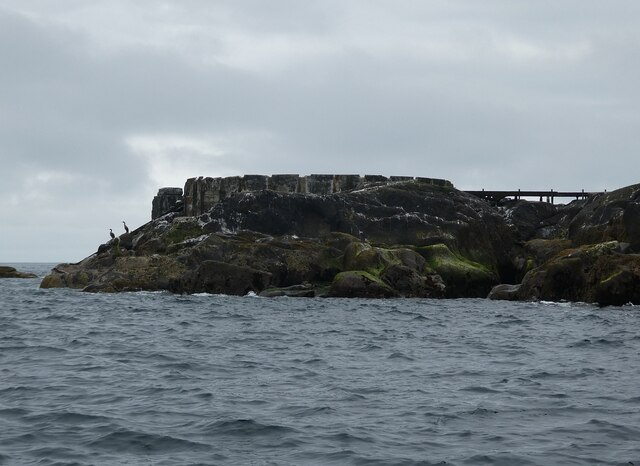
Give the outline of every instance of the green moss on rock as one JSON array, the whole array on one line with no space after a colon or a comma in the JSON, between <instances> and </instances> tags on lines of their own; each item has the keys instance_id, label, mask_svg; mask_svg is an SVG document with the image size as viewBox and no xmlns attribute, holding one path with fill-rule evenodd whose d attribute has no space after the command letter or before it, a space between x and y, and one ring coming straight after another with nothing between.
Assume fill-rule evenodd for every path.
<instances>
[{"instance_id":1,"label":"green moss on rock","mask_svg":"<svg viewBox=\"0 0 640 466\"><path fill-rule=\"evenodd\" d=\"M420 272L424 269L424 260L417 253L410 249L405 247L391 248L375 247L367 243L358 242L349 244L345 249L344 258L344 270L363 270L376 277L380 277L383 272L390 267L403 265Z\"/></svg>"},{"instance_id":2,"label":"green moss on rock","mask_svg":"<svg viewBox=\"0 0 640 466\"><path fill-rule=\"evenodd\" d=\"M421 247L415 249L425 258L427 267L442 277L445 284L447 297L486 297L492 287L498 283L497 275L485 266L454 253L444 243Z\"/></svg>"}]
</instances>

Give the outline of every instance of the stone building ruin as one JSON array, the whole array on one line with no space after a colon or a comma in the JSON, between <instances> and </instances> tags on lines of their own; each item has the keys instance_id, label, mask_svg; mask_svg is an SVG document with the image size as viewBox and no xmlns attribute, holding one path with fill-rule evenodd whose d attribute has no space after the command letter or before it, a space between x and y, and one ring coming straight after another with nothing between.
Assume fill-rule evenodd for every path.
<instances>
[{"instance_id":1,"label":"stone building ruin","mask_svg":"<svg viewBox=\"0 0 640 466\"><path fill-rule=\"evenodd\" d=\"M185 216L198 216L208 211L217 203L238 193L265 190L269 190L285 193L294 193L318 195L326 195L359 189L372 185L398 182L415 181L441 187L453 187L451 182L443 179L403 176L395 176L387 177L379 175L343 175L315 174L304 176L293 174L276 174L271 176L261 175L250 175L226 177L203 177L191 178L186 181L184 188L161 188L153 200L152 211L152 220L170 212L181 210Z\"/></svg>"}]
</instances>

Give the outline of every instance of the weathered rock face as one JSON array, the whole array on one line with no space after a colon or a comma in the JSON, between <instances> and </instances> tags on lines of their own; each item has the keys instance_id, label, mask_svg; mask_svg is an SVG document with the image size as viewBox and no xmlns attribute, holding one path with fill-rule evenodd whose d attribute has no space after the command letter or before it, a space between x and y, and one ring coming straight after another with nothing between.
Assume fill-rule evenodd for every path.
<instances>
[{"instance_id":1,"label":"weathered rock face","mask_svg":"<svg viewBox=\"0 0 640 466\"><path fill-rule=\"evenodd\" d=\"M182 293L208 292L233 294L260 293L268 295L413 297L484 296L492 286L511 274L510 249L513 243L512 232L499 214L482 201L449 187L412 180L390 184L376 184L354 190L325 195L278 192L271 190L239 192L219 200L207 213L198 217L184 217L177 213L167 214L134 231L98 248L98 252L78 264L60 264L42 282L43 287L69 286L90 291L165 290ZM354 180L339 180L346 185ZM315 182L324 182L320 176Z\"/></svg>"},{"instance_id":2,"label":"weathered rock face","mask_svg":"<svg viewBox=\"0 0 640 466\"><path fill-rule=\"evenodd\" d=\"M34 274L17 271L14 267L5 266L0 266L0 278L34 278L38 277Z\"/></svg>"},{"instance_id":3,"label":"weathered rock face","mask_svg":"<svg viewBox=\"0 0 640 466\"><path fill-rule=\"evenodd\" d=\"M376 184L385 184L390 182L407 181L413 181L414 177L394 176L390 178L378 175L346 175L314 174L306 176L300 176L296 174L277 174L272 176L256 175L250 175L221 178L201 177L188 179L185 185L184 191L185 211L186 216L199 216L209 211L214 205L220 201L234 196L238 193L247 193L264 190L268 190L283 193L313 194L321 196L355 190ZM453 188L452 184L448 180L429 178L416 178L420 183L436 186Z\"/></svg>"},{"instance_id":4,"label":"weathered rock face","mask_svg":"<svg viewBox=\"0 0 640 466\"><path fill-rule=\"evenodd\" d=\"M451 188L439 187L414 181L374 187L326 196L314 196L298 194L285 194L269 191L240 194L215 205L208 215L210 222L222 231L250 230L272 235L292 234L302 237L312 237L333 232L343 232L373 244L425 246L443 244L463 257L482 265L508 281L515 271L510 258L513 241L513 233L499 213L483 201Z\"/></svg>"},{"instance_id":5,"label":"weathered rock face","mask_svg":"<svg viewBox=\"0 0 640 466\"><path fill-rule=\"evenodd\" d=\"M531 202L523 200L512 200L504 202L500 208L509 224L515 228L518 240L527 241L534 239L551 239L565 236L570 223L587 202L586 200L574 201L567 205L556 205L545 202Z\"/></svg>"},{"instance_id":6,"label":"weathered rock face","mask_svg":"<svg viewBox=\"0 0 640 466\"><path fill-rule=\"evenodd\" d=\"M640 253L640 184L636 184L609 193L601 194L585 205L583 209L574 217L569 226L567 237L577 245L582 245L598 243L615 240L624 243L629 243L629 252Z\"/></svg>"},{"instance_id":7,"label":"weathered rock face","mask_svg":"<svg viewBox=\"0 0 640 466\"><path fill-rule=\"evenodd\" d=\"M528 273L513 296L520 300L581 301L579 302L598 303L602 305L622 305L629 302L640 303L640 255L632 254L621 254L620 245L616 240L607 243L603 243L564 250L541 266ZM501 299L496 295L500 290L493 289L493 298Z\"/></svg>"},{"instance_id":8,"label":"weathered rock face","mask_svg":"<svg viewBox=\"0 0 640 466\"><path fill-rule=\"evenodd\" d=\"M590 302L606 305L640 304L640 232L640 185L633 185L578 203L573 203L563 209L565 214L559 221L555 239L534 239L526 242L521 257L526 273L519 288L499 287L493 289L488 297L496 299L541 300L556 301L560 300Z\"/></svg>"}]
</instances>

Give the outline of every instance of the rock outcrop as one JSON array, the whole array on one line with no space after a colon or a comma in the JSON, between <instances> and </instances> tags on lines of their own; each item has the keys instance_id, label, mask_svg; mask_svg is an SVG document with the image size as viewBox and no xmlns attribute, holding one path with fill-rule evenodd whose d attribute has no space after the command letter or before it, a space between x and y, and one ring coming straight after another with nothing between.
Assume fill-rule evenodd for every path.
<instances>
[{"instance_id":1,"label":"rock outcrop","mask_svg":"<svg viewBox=\"0 0 640 466\"><path fill-rule=\"evenodd\" d=\"M411 179L394 181L374 179L359 182L354 189L335 192L336 178L332 176L324 188L315 186L316 191L332 186L329 195L268 190L242 191L219 199L205 214L185 217L181 212L168 213L126 235L99 247L98 252L79 263L58 265L42 282L43 287L67 286L92 291L165 290L180 293L208 292L243 295L252 292L268 296L455 297L484 297L494 285L513 276L515 268L511 260L514 234L501 215L484 201L454 189L450 184ZM275 179L285 185L292 180ZM346 187L352 181L338 180ZM324 179L314 177L313 182L321 183Z\"/></svg>"},{"instance_id":2,"label":"rock outcrop","mask_svg":"<svg viewBox=\"0 0 640 466\"><path fill-rule=\"evenodd\" d=\"M378 175L338 175L316 174L305 176L300 176L296 174L277 174L272 176L256 175L235 176L222 178L201 177L188 179L185 184L184 193L184 213L188 216L198 216L207 212L220 201L233 197L237 194L267 190L282 193L290 193L320 195L327 195L356 190L375 183L381 184L414 180L414 177L398 176L386 177ZM448 180L429 178L416 178L420 183L443 187L454 187ZM180 189L178 188L163 188L167 189Z\"/></svg>"},{"instance_id":3,"label":"rock outcrop","mask_svg":"<svg viewBox=\"0 0 640 466\"><path fill-rule=\"evenodd\" d=\"M0 278L37 278L37 275L31 273L21 272L17 270L13 267L5 266L0 266Z\"/></svg>"},{"instance_id":4,"label":"rock outcrop","mask_svg":"<svg viewBox=\"0 0 640 466\"><path fill-rule=\"evenodd\" d=\"M167 213L177 211L181 212L184 210L183 193L182 188L168 187L166 188L161 188L158 193L154 198L152 202L152 219L155 219Z\"/></svg>"},{"instance_id":5,"label":"rock outcrop","mask_svg":"<svg viewBox=\"0 0 640 466\"><path fill-rule=\"evenodd\" d=\"M607 305L640 304L640 185L633 185L560 208L561 217L548 225L555 231L553 239L544 234L532 235L539 236L524 243L524 258L520 258L520 265L524 264L525 274L517 287L501 285L493 289L488 297L494 299L568 301L577 301Z\"/></svg>"}]
</instances>

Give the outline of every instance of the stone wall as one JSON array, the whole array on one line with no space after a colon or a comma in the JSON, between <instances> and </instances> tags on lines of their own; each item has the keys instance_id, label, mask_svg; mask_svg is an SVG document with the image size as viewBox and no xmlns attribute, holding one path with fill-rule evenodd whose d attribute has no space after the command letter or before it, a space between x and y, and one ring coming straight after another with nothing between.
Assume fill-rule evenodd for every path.
<instances>
[{"instance_id":1,"label":"stone wall","mask_svg":"<svg viewBox=\"0 0 640 466\"><path fill-rule=\"evenodd\" d=\"M210 210L217 202L239 192L246 192L262 190L266 189L286 193L299 193L319 195L325 195L362 188L367 185L392 182L415 181L443 187L453 187L452 183L444 179L418 178L399 176L393 176L389 178L378 175L341 175L319 174L300 176L296 174L279 174L271 176L257 175L249 175L221 178L201 177L188 179L185 184L184 191L184 215L189 216L198 216ZM163 188L167 189L180 189L178 188ZM154 210L156 200L154 198Z\"/></svg>"}]
</instances>

